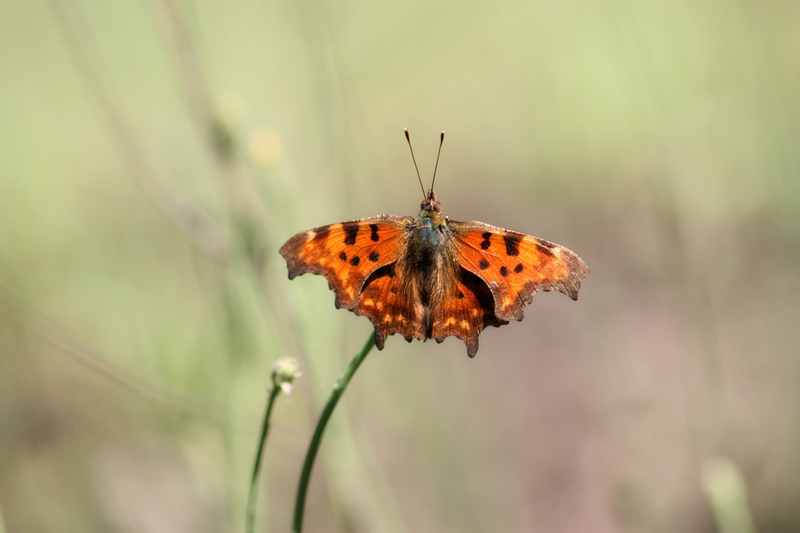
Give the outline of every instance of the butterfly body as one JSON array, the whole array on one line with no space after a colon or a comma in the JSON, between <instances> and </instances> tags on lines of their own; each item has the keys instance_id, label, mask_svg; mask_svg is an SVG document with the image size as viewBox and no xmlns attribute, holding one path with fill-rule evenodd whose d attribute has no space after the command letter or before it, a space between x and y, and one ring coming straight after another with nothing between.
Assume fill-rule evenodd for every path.
<instances>
[{"instance_id":1,"label":"butterfly body","mask_svg":"<svg viewBox=\"0 0 800 533\"><path fill-rule=\"evenodd\" d=\"M417 218L388 215L323 226L297 234L282 246L280 253L286 260L290 279L308 272L325 276L336 295L336 307L347 309L369 318L376 330L376 346L381 350L388 335L399 333L408 341L434 339L439 343L449 336L455 336L465 341L470 358L477 354L479 333L486 327L503 325L512 320L522 320L524 306L531 301L535 292L557 290L577 300L580 282L590 272L582 260L568 249L541 239L475 221L463 222L451 221L441 213L441 207L432 189L421 205L420 213Z\"/></svg>"},{"instance_id":2,"label":"butterfly body","mask_svg":"<svg viewBox=\"0 0 800 533\"><path fill-rule=\"evenodd\" d=\"M422 211L415 221L407 227L408 235L404 253L401 257L399 264L403 274L403 278L413 280L414 289L409 288L405 292L418 300L427 308L435 307L439 302L443 294L443 287L447 284L446 280L451 277L456 267L450 259L452 255L449 251L450 242L445 218L441 216L440 212L429 209L423 204Z\"/></svg>"}]
</instances>

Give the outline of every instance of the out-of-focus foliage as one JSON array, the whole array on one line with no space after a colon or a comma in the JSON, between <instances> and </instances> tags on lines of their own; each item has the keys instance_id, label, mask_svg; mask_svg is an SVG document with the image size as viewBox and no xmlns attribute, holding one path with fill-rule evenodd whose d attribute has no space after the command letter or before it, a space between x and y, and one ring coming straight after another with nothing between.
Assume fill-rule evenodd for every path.
<instances>
[{"instance_id":1,"label":"out-of-focus foliage","mask_svg":"<svg viewBox=\"0 0 800 533\"><path fill-rule=\"evenodd\" d=\"M273 361L285 353L299 358L304 376L276 407L259 496L259 528L287 532L300 464L321 404L347 361L370 331L367 320L335 309L324 279L306 276L289 283L277 249L291 234L317 225L383 213L416 214L421 196L401 130L409 127L424 177L431 174L440 129L448 130L436 186L446 214L455 219L475 219L544 237L577 251L592 269L576 304L557 294L537 295L524 322L484 332L478 357L469 361L462 342L408 344L395 336L360 369L332 421L312 481L306 524L309 531L383 531L711 532L717 527L703 484L704 464L725 456L740 477L749 510L758 532L793 532L800 529L800 397L800 68L800 2L652 1L382 2L53 2L0 2L0 517L7 531L216 532L242 530L249 471Z\"/></svg>"}]
</instances>

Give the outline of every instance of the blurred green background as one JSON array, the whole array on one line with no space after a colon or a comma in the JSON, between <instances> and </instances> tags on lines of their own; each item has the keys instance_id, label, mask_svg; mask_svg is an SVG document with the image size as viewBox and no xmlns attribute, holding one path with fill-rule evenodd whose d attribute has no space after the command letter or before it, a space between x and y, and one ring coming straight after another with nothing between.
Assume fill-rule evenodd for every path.
<instances>
[{"instance_id":1,"label":"blurred green background","mask_svg":"<svg viewBox=\"0 0 800 533\"><path fill-rule=\"evenodd\" d=\"M775 533L800 531L800 98L800 3L711 1L425 2L26 2L0 1L0 522L7 531L217 532L243 530L246 491L273 360L286 353L300 359L304 376L277 405L259 492L258 531L288 531L300 465L316 419L334 381L371 330L367 319L336 310L324 279L307 275L290 283L277 249L287 237L313 226L385 213L416 215L421 196L401 128L409 127L424 179L432 173L440 129L447 130L436 186L446 214L457 220L479 220L552 240L575 250L591 268L577 303L557 294L537 294L523 322L485 331L474 361L459 340L408 344L396 335L366 360L335 414L313 475L306 520L307 531L356 532L753 532Z\"/></svg>"}]
</instances>

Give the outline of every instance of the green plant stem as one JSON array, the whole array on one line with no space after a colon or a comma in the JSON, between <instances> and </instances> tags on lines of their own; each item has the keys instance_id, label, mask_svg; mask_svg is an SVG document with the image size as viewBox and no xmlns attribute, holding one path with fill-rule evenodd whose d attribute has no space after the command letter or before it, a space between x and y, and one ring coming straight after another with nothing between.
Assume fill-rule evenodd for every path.
<instances>
[{"instance_id":1,"label":"green plant stem","mask_svg":"<svg viewBox=\"0 0 800 533\"><path fill-rule=\"evenodd\" d=\"M292 533L301 533L308 485L314 461L316 456L327 424L339 399L344 392L354 374L375 344L375 332L373 331L359 352L355 355L334 387L328 400L321 414L308 448L302 470L296 495Z\"/></svg>"},{"instance_id":2,"label":"green plant stem","mask_svg":"<svg viewBox=\"0 0 800 533\"><path fill-rule=\"evenodd\" d=\"M281 391L281 387L276 382L274 374L273 376L273 386L269 396L265 413L262 423L261 433L254 462L249 491L246 515L246 533L253 533L255 520L255 505L258 485L258 481L264 449L270 425L270 420L273 407L276 399Z\"/></svg>"}]
</instances>

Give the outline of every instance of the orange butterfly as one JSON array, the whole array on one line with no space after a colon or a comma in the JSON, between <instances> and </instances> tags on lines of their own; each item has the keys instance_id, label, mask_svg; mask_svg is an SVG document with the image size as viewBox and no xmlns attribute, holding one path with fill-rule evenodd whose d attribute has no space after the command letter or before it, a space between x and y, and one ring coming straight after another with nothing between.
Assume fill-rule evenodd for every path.
<instances>
[{"instance_id":1,"label":"orange butterfly","mask_svg":"<svg viewBox=\"0 0 800 533\"><path fill-rule=\"evenodd\" d=\"M432 184L416 218L385 215L318 227L293 236L279 250L286 261L290 279L308 272L325 276L336 296L335 305L368 317L375 328L377 349L382 349L387 336L398 332L408 341L434 339L441 343L447 336L456 336L466 343L468 355L474 357L478 349L478 336L484 328L522 320L524 308L538 291L559 291L577 301L581 281L590 271L577 255L565 247L531 236L475 221L457 222L443 216ZM407 128L404 133L411 147ZM442 131L439 152L445 135Z\"/></svg>"}]
</instances>

